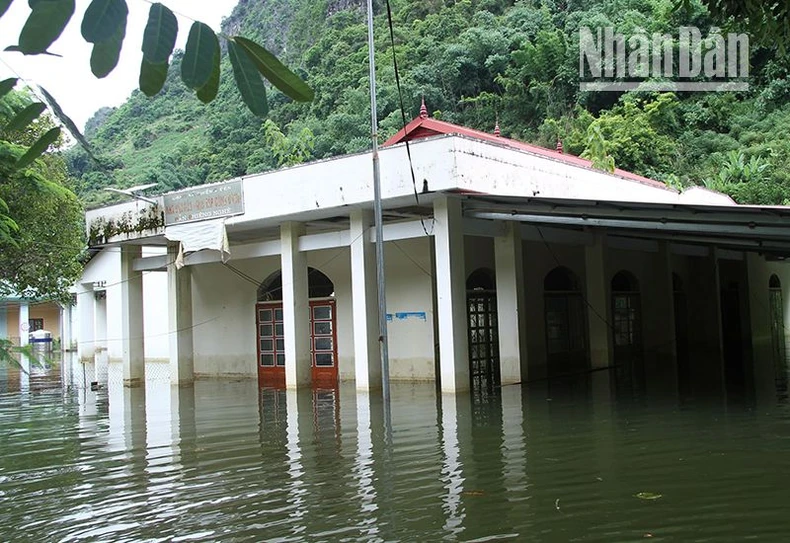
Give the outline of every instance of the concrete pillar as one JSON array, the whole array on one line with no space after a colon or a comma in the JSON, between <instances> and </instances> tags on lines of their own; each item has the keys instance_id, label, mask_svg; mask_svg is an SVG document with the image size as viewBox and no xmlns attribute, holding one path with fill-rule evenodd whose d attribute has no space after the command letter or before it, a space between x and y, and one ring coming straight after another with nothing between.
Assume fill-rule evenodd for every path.
<instances>
[{"instance_id":1,"label":"concrete pillar","mask_svg":"<svg viewBox=\"0 0 790 543\"><path fill-rule=\"evenodd\" d=\"M526 314L525 307L522 244L519 222L507 221L505 236L494 238L495 254L498 329L501 385L520 382L527 379L526 323L521 321Z\"/></svg>"},{"instance_id":2,"label":"concrete pillar","mask_svg":"<svg viewBox=\"0 0 790 543\"><path fill-rule=\"evenodd\" d=\"M373 223L372 213L366 210L354 210L350 215L352 297L353 327L356 386L358 390L367 390L381 387L381 371L379 338L377 284L374 244L370 240L370 228Z\"/></svg>"},{"instance_id":3,"label":"concrete pillar","mask_svg":"<svg viewBox=\"0 0 790 543\"><path fill-rule=\"evenodd\" d=\"M84 361L93 360L95 352L94 319L94 294L92 284L88 283L79 286L77 297L78 327L78 355L80 360Z\"/></svg>"},{"instance_id":4,"label":"concrete pillar","mask_svg":"<svg viewBox=\"0 0 790 543\"><path fill-rule=\"evenodd\" d=\"M305 231L302 224L291 222L281 224L281 269L283 302L284 336L286 365L285 370L287 387L291 389L311 383L310 337L309 324L308 270L305 254L298 250L298 238Z\"/></svg>"},{"instance_id":5,"label":"concrete pillar","mask_svg":"<svg viewBox=\"0 0 790 543\"><path fill-rule=\"evenodd\" d=\"M604 234L595 235L595 240L593 245L585 247L586 295L588 303L588 324L591 366L593 368L604 368L612 364L612 333L609 327L611 320L610 298L609 293L610 287L606 269L606 238Z\"/></svg>"},{"instance_id":6,"label":"concrete pillar","mask_svg":"<svg viewBox=\"0 0 790 543\"><path fill-rule=\"evenodd\" d=\"M643 322L647 322L647 311L653 312L659 318L651 320L655 326L654 330L643 329L644 337L648 338L652 336L651 342L655 345L645 344L645 350L652 352L652 360L645 360L655 366L646 368L648 381L647 385L648 389L664 390L668 388L677 390L677 349L675 333L675 321L674 292L672 276L672 257L669 243L662 240L659 244L659 251L656 256L655 277L653 285L641 285L643 302L642 311ZM654 307L650 309L647 302L652 300ZM652 293L647 291L649 288L654 289Z\"/></svg>"},{"instance_id":7,"label":"concrete pillar","mask_svg":"<svg viewBox=\"0 0 790 543\"><path fill-rule=\"evenodd\" d=\"M715 344L718 350L717 357L715 361L718 365L718 370L720 390L726 394L726 382L724 352L724 345L722 315L721 294L721 276L719 266L719 260L718 249L715 247L711 247L709 260L712 267L712 273L715 278L714 285L714 290L712 294L715 323L714 329L715 337Z\"/></svg>"},{"instance_id":8,"label":"concrete pillar","mask_svg":"<svg viewBox=\"0 0 790 543\"><path fill-rule=\"evenodd\" d=\"M123 382L125 386L139 386L144 384L145 378L143 310L143 288L142 273L133 269L133 260L142 256L142 246L121 246L121 330L123 373Z\"/></svg>"},{"instance_id":9,"label":"concrete pillar","mask_svg":"<svg viewBox=\"0 0 790 543\"><path fill-rule=\"evenodd\" d=\"M68 347L68 339L70 335L71 321L70 315L71 311L71 305L59 305L60 313L60 321L59 332L61 340L61 350L66 351Z\"/></svg>"},{"instance_id":10,"label":"concrete pillar","mask_svg":"<svg viewBox=\"0 0 790 543\"><path fill-rule=\"evenodd\" d=\"M94 308L94 342L96 351L107 351L107 307L106 290L104 291L94 292L93 302Z\"/></svg>"},{"instance_id":11,"label":"concrete pillar","mask_svg":"<svg viewBox=\"0 0 790 543\"><path fill-rule=\"evenodd\" d=\"M21 302L19 308L19 326L18 326L20 337L20 346L26 346L29 342L29 304L26 302Z\"/></svg>"},{"instance_id":12,"label":"concrete pillar","mask_svg":"<svg viewBox=\"0 0 790 543\"><path fill-rule=\"evenodd\" d=\"M167 270L168 280L168 305L169 349L171 384L178 385L188 385L194 382L194 366L191 274L189 267L176 268L175 262L178 252L178 243L169 243L168 248Z\"/></svg>"},{"instance_id":13,"label":"concrete pillar","mask_svg":"<svg viewBox=\"0 0 790 543\"><path fill-rule=\"evenodd\" d=\"M464 246L461 203L458 199L441 196L434 202L435 232L436 288L437 296L441 388L443 392L454 393L470 389L470 383L468 355Z\"/></svg>"}]
</instances>

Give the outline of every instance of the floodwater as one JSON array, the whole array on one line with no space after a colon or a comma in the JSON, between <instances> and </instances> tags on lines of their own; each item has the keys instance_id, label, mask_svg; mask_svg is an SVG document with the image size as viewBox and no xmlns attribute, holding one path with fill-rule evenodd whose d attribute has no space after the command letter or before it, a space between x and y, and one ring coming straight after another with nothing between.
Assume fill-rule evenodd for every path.
<instances>
[{"instance_id":1,"label":"floodwater","mask_svg":"<svg viewBox=\"0 0 790 543\"><path fill-rule=\"evenodd\" d=\"M0 370L0 540L5 541L559 541L785 541L790 527L790 406L780 398L736 404L719 399L683 402L672 396L623 401L613 398L604 372L591 381L567 386L504 387L499 395L438 397L430 385L392 387L391 425L387 427L380 400L341 386L339 390L292 392L258 388L255 382L199 382L192 388L171 388L165 379L149 378L146 389L124 389L110 372L69 362L63 370L34 371L28 376L7 368ZM95 378L103 385L95 392L89 388Z\"/></svg>"}]
</instances>

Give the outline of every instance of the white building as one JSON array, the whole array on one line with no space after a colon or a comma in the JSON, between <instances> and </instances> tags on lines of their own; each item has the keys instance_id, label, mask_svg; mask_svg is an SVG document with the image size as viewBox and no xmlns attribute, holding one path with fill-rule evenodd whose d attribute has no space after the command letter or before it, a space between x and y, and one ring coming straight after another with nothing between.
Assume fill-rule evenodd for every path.
<instances>
[{"instance_id":1,"label":"white building","mask_svg":"<svg viewBox=\"0 0 790 543\"><path fill-rule=\"evenodd\" d=\"M424 112L381 149L390 372L393 380L439 380L445 392L609 368L626 391L669 380L682 389L735 387L744 390L784 373L784 326L790 270L782 261L790 251L790 209L739 206L723 195L699 188L679 193L664 184L618 170L611 174L593 169L586 160L431 119ZM145 358L169 358L172 383L188 383L199 377L254 378L291 387L353 379L361 390L380 385L372 196L372 156L365 152L168 194L153 205L140 201L89 211L87 219L93 247L105 249L87 267L78 296L80 355L91 358L96 346L106 345L111 359L123 363L126 384L142 380ZM404 141L410 140L411 166Z\"/></svg>"}]
</instances>

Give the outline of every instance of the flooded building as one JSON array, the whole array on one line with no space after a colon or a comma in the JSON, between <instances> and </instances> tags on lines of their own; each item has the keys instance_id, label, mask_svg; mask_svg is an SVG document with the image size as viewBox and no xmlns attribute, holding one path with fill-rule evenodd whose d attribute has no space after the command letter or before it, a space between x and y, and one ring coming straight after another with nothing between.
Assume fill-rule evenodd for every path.
<instances>
[{"instance_id":1,"label":"flooded building","mask_svg":"<svg viewBox=\"0 0 790 543\"><path fill-rule=\"evenodd\" d=\"M6 340L17 346L29 344L30 333L42 331L50 332L52 341L60 343L62 332L61 306L56 302L26 298L14 294L6 297L0 297L0 339Z\"/></svg>"},{"instance_id":2,"label":"flooded building","mask_svg":"<svg viewBox=\"0 0 790 543\"><path fill-rule=\"evenodd\" d=\"M790 280L789 208L738 206L728 197L699 187L678 192L659 182L623 171L603 172L581 158L432 119L424 111L380 151L384 216L384 242L390 373L393 380L436 381L446 393L608 369L619 390L639 392L661 383L693 392L728 388L738 394L785 377L785 316ZM168 360L172 383L184 384L200 377L249 378L290 387L354 380L359 390L380 386L371 155L360 153L169 193L150 202L140 200L90 211L86 216L92 248L101 249L77 287L77 323L81 357L94 357L96 345L107 345L110 363L123 363L125 383L136 384L144 378L144 359Z\"/></svg>"}]
</instances>

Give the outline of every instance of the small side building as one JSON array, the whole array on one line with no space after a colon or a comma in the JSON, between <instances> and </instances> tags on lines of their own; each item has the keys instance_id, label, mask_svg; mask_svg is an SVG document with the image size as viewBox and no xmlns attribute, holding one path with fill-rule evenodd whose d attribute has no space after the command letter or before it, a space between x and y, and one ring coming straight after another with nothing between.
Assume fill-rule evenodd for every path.
<instances>
[{"instance_id":1,"label":"small side building","mask_svg":"<svg viewBox=\"0 0 790 543\"><path fill-rule=\"evenodd\" d=\"M25 298L15 295L0 298L0 339L11 341L15 346L27 345L30 333L40 330L45 330L51 333L53 341L57 344L61 344L62 322L62 308L60 304L50 301Z\"/></svg>"}]
</instances>

